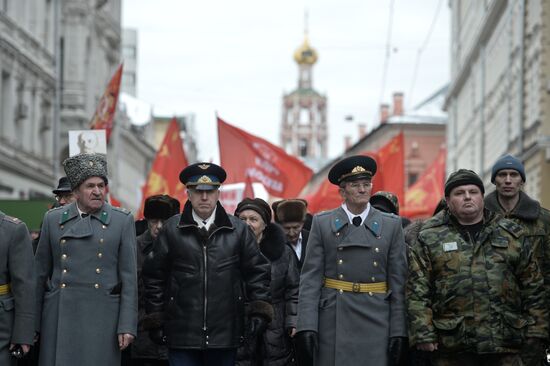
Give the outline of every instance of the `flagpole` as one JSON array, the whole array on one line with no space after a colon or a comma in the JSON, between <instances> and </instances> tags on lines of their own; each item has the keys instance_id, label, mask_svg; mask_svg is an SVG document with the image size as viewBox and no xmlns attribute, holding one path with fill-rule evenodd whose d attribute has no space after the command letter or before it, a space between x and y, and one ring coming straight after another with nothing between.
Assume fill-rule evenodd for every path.
<instances>
[{"instance_id":1,"label":"flagpole","mask_svg":"<svg viewBox=\"0 0 550 366\"><path fill-rule=\"evenodd\" d=\"M53 171L55 179L59 178L59 174L60 158L59 154L60 136L60 119L61 97L61 89L62 87L61 82L62 78L61 71L61 39L60 35L61 27L60 20L61 22L61 0L54 0L54 26L53 35L54 39L55 75L55 85L53 111L52 131L53 137L53 151L52 155L53 159Z\"/></svg>"}]
</instances>

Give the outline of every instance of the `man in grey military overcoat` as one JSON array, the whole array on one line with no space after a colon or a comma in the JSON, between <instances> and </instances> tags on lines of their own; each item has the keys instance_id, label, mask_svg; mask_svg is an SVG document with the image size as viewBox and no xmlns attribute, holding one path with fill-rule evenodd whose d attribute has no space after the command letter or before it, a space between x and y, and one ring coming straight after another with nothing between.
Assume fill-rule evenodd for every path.
<instances>
[{"instance_id":1,"label":"man in grey military overcoat","mask_svg":"<svg viewBox=\"0 0 550 366\"><path fill-rule=\"evenodd\" d=\"M334 210L321 213L314 217L308 243L308 248L301 273L296 344L300 366L311 365L346 366L367 364L373 366L397 365L406 347L406 329L404 287L407 273L406 250L399 216L380 212L369 204L372 186L371 180L377 169L376 162L368 156L351 156L337 163L329 172L329 181L339 186L339 191L344 201L341 207Z\"/></svg>"},{"instance_id":2,"label":"man in grey military overcoat","mask_svg":"<svg viewBox=\"0 0 550 366\"><path fill-rule=\"evenodd\" d=\"M48 211L45 215L35 259L36 274L37 330L40 334L40 366L57 365L101 366L120 365L121 351L131 343L137 332L136 238L133 218L128 211L113 207L105 202L105 193L108 182L105 156L97 154L79 154L64 161L64 168L76 198L74 203Z\"/></svg>"},{"instance_id":3,"label":"man in grey military overcoat","mask_svg":"<svg viewBox=\"0 0 550 366\"><path fill-rule=\"evenodd\" d=\"M0 211L0 365L10 365L16 360L10 356L10 350L20 345L23 353L27 353L33 343L34 331L34 305L33 256L30 236L25 224L18 219L6 215Z\"/></svg>"}]
</instances>

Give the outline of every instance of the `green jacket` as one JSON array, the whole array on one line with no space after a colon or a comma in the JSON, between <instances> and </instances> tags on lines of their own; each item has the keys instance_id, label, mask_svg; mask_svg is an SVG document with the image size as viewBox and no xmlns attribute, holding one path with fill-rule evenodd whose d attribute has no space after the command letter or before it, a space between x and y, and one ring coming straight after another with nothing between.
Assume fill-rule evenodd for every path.
<instances>
[{"instance_id":1,"label":"green jacket","mask_svg":"<svg viewBox=\"0 0 550 366\"><path fill-rule=\"evenodd\" d=\"M459 226L447 211L442 211L424 224L409 254L409 277L407 285L408 310L411 344L439 342L439 350L445 352L503 353L508 352L518 352L527 337L546 338L548 330L544 283L541 271L542 255L542 238L538 236L526 236L522 226L486 210L483 227L474 241L469 234L459 231Z\"/></svg>"}]
</instances>

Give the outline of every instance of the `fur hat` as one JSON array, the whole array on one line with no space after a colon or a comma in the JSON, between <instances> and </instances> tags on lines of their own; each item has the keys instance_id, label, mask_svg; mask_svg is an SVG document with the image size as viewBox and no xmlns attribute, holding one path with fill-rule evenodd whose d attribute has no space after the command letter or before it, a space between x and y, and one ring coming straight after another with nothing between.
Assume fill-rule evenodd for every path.
<instances>
[{"instance_id":1,"label":"fur hat","mask_svg":"<svg viewBox=\"0 0 550 366\"><path fill-rule=\"evenodd\" d=\"M71 189L75 189L84 181L91 177L101 177L107 185L108 183L107 174L108 176L107 167L107 162L104 154L79 154L68 158L63 163L64 169L71 186Z\"/></svg>"},{"instance_id":2,"label":"fur hat","mask_svg":"<svg viewBox=\"0 0 550 366\"><path fill-rule=\"evenodd\" d=\"M276 217L279 223L298 222L304 222L306 218L307 210L307 201L300 199L289 199L280 201L276 206Z\"/></svg>"},{"instance_id":3,"label":"fur hat","mask_svg":"<svg viewBox=\"0 0 550 366\"><path fill-rule=\"evenodd\" d=\"M145 200L144 207L144 217L147 219L160 219L165 220L179 213L179 202L173 198L167 195L154 195L149 197Z\"/></svg>"},{"instance_id":4,"label":"fur hat","mask_svg":"<svg viewBox=\"0 0 550 366\"><path fill-rule=\"evenodd\" d=\"M235 216L238 216L242 211L247 210L252 210L258 213L262 218L265 224L269 224L271 221L272 215L270 206L267 202L259 198L253 198L255 199L248 198L244 198L237 206L235 212Z\"/></svg>"}]
</instances>

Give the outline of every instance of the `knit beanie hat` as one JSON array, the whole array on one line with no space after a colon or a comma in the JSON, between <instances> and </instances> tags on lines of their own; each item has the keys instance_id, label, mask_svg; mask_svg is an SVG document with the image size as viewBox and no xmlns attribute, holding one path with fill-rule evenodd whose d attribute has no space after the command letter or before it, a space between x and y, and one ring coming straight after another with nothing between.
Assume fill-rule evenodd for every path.
<instances>
[{"instance_id":1,"label":"knit beanie hat","mask_svg":"<svg viewBox=\"0 0 550 366\"><path fill-rule=\"evenodd\" d=\"M448 178L445 184L444 193L445 191L445 197L448 197L453 188L463 185L473 184L479 187L483 195L485 192L484 186L481 179L474 171L466 169L460 169L452 173Z\"/></svg>"},{"instance_id":2,"label":"knit beanie hat","mask_svg":"<svg viewBox=\"0 0 550 366\"><path fill-rule=\"evenodd\" d=\"M492 168L491 181L493 184L498 171L505 169L512 169L518 171L524 183L526 179L524 166L520 160L513 156L508 154L508 155L503 156L496 161Z\"/></svg>"}]
</instances>

